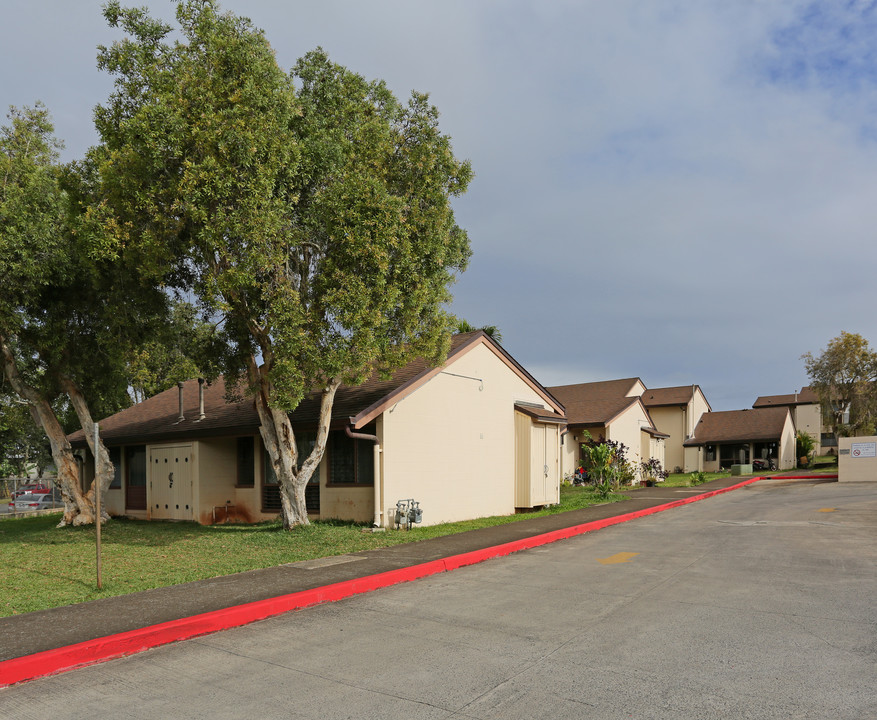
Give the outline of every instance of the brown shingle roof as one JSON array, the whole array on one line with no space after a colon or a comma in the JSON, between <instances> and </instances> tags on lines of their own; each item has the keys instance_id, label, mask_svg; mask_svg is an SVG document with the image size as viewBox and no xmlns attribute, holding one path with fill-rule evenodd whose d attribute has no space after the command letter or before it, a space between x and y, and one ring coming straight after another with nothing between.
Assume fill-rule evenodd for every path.
<instances>
[{"instance_id":1,"label":"brown shingle roof","mask_svg":"<svg viewBox=\"0 0 877 720\"><path fill-rule=\"evenodd\" d=\"M781 406L795 406L805 404L817 404L820 402L818 397L809 386L804 386L800 393L781 395L763 396L759 396L753 405L753 408L759 408Z\"/></svg>"},{"instance_id":2,"label":"brown shingle roof","mask_svg":"<svg viewBox=\"0 0 877 720\"><path fill-rule=\"evenodd\" d=\"M620 413L640 401L637 396L626 396L639 379L635 377L617 380L548 387L547 390L565 406L568 422L572 425L603 425L610 421Z\"/></svg>"},{"instance_id":3,"label":"brown shingle roof","mask_svg":"<svg viewBox=\"0 0 877 720\"><path fill-rule=\"evenodd\" d=\"M226 402L224 378L220 378L204 388L205 419L199 422L198 380L184 382L183 392L185 420L178 423L179 407L179 390L174 387L99 422L101 437L110 445L138 442L172 441L187 438L256 433L260 424L253 399L248 397L232 402ZM332 413L333 423L343 422L378 405L436 370L432 364L418 358L396 372L386 381L375 375L359 386L342 386L337 392ZM513 367L557 404L539 384L499 346L487 338L481 330L452 336L449 359L484 340ZM320 394L315 392L305 398L290 416L294 426L314 426L319 418ZM79 447L86 443L81 429L70 436L70 442Z\"/></svg>"},{"instance_id":4,"label":"brown shingle roof","mask_svg":"<svg viewBox=\"0 0 877 720\"><path fill-rule=\"evenodd\" d=\"M651 407L681 405L685 405L690 402L693 396L694 392L692 384L685 386L681 386L651 389L645 391L642 396L642 401L647 408Z\"/></svg>"},{"instance_id":5,"label":"brown shingle roof","mask_svg":"<svg viewBox=\"0 0 877 720\"><path fill-rule=\"evenodd\" d=\"M684 446L695 446L710 443L720 443L776 440L781 438L789 411L785 406L752 410L740 410L704 413L695 428L692 438L685 442Z\"/></svg>"}]
</instances>

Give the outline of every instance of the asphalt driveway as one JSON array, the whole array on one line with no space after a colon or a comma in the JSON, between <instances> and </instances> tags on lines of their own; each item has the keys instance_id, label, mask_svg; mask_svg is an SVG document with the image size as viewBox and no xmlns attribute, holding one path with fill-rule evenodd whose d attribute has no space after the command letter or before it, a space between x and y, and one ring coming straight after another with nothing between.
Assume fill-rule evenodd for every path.
<instances>
[{"instance_id":1,"label":"asphalt driveway","mask_svg":"<svg viewBox=\"0 0 877 720\"><path fill-rule=\"evenodd\" d=\"M0 718L86 717L295 718L737 718L877 718L877 487L866 484L763 481L720 496L503 558L275 618L0 691Z\"/></svg>"}]
</instances>

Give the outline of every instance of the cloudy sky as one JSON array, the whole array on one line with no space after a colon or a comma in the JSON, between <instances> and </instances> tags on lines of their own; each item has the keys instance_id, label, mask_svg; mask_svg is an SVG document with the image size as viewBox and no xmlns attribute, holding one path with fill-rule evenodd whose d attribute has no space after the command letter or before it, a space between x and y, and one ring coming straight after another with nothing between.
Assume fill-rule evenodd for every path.
<instances>
[{"instance_id":1,"label":"cloudy sky","mask_svg":"<svg viewBox=\"0 0 877 720\"><path fill-rule=\"evenodd\" d=\"M383 78L399 97L415 90L429 92L459 157L471 160L476 176L467 195L455 202L458 220L471 236L473 260L456 285L453 311L475 325L498 325L505 347L545 385L640 376L648 387L700 383L715 411L749 407L758 395L791 393L807 383L801 353L818 352L842 330L857 332L876 344L874 279L877 262L877 2L852 0L700 1L392 0L226 0L222 8L250 17L267 35L283 68L319 44L337 61L369 78ZM122 37L104 24L100 0L0 0L0 100L4 107L45 101L66 144L65 159L77 158L95 141L91 110L108 96L112 81L95 67L96 46ZM139 0L161 18L172 19L175 6L168 0Z\"/></svg>"}]
</instances>

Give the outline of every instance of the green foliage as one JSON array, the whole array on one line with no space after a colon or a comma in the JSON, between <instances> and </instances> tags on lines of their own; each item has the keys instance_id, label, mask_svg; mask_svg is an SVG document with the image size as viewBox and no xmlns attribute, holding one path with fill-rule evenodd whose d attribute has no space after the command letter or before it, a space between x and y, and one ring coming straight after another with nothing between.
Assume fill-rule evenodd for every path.
<instances>
[{"instance_id":1,"label":"green foliage","mask_svg":"<svg viewBox=\"0 0 877 720\"><path fill-rule=\"evenodd\" d=\"M689 481L691 486L696 486L705 483L707 480L707 476L705 472L700 471L690 473L689 477Z\"/></svg>"},{"instance_id":2,"label":"green foliage","mask_svg":"<svg viewBox=\"0 0 877 720\"><path fill-rule=\"evenodd\" d=\"M142 344L132 349L128 367L129 384L136 403L174 386L177 382L199 377L212 379L220 373L215 358L223 351L222 338L214 324L203 321L192 304L182 301L174 301L172 305L169 321L156 328L150 338Z\"/></svg>"},{"instance_id":3,"label":"green foliage","mask_svg":"<svg viewBox=\"0 0 877 720\"><path fill-rule=\"evenodd\" d=\"M413 94L408 104L399 103L382 82L370 82L334 63L320 49L304 56L289 75L279 67L264 34L242 18L220 13L213 2L180 2L176 13L182 40L172 45L167 38L169 27L112 2L104 13L112 25L120 25L131 37L99 52L99 65L115 76L115 92L95 116L103 144L98 154L110 215L102 220L120 247L132 244L155 271L184 265L188 274L170 273L167 281L196 294L210 312L222 316L231 341L224 358L229 372L240 374L248 357L260 353L270 374L273 406L292 409L315 384L334 377L360 382L375 369L387 371L420 354L438 358L446 349L450 319L443 308L450 298L447 287L465 266L470 252L466 235L455 223L448 199L465 191L472 171L453 157L449 139L438 131L438 114L425 95Z\"/></svg>"},{"instance_id":4,"label":"green foliage","mask_svg":"<svg viewBox=\"0 0 877 720\"><path fill-rule=\"evenodd\" d=\"M669 476L669 472L664 470L660 462L655 458L650 458L649 461L640 461L640 472L644 482L649 485L659 481L663 481Z\"/></svg>"},{"instance_id":5,"label":"green foliage","mask_svg":"<svg viewBox=\"0 0 877 720\"><path fill-rule=\"evenodd\" d=\"M41 429L35 425L26 404L21 402L14 394L0 391L0 477L25 477L32 467L40 469L47 467L51 464L51 455L45 435Z\"/></svg>"},{"instance_id":6,"label":"green foliage","mask_svg":"<svg viewBox=\"0 0 877 720\"><path fill-rule=\"evenodd\" d=\"M810 381L810 386L820 399L827 425L837 436L848 436L873 433L877 416L877 353L872 350L867 340L858 334L842 331L840 335L829 342L825 350L817 357L808 352L802 356Z\"/></svg>"},{"instance_id":7,"label":"green foliage","mask_svg":"<svg viewBox=\"0 0 877 720\"><path fill-rule=\"evenodd\" d=\"M498 327L493 325L487 325L479 327L474 326L464 319L457 319L454 330L459 333L463 333L472 332L480 330L484 332L490 337L498 343L502 343L502 334Z\"/></svg>"},{"instance_id":8,"label":"green foliage","mask_svg":"<svg viewBox=\"0 0 877 720\"><path fill-rule=\"evenodd\" d=\"M449 200L465 191L472 175L470 165L454 158L449 139L438 130L438 112L423 94L414 92L406 104L397 100L382 81L370 81L332 62L320 48L302 57L289 74L280 68L264 34L247 20L221 11L212 0L191 0L177 4L178 41L169 41L170 26L149 17L146 11L108 3L104 14L110 25L124 29L127 39L99 50L99 66L115 77L114 93L94 114L102 143L89 158L99 170L101 203L93 204L85 225L100 228L104 255L133 254L143 271L181 294L195 296L207 319L221 324L227 342L217 358L231 381L245 378L262 419L261 433L280 483L285 522L307 523L303 489L324 448L321 432L311 456L297 472L287 415L315 388L326 402L321 429L327 429L334 392L340 383L360 383L375 372L385 375L419 356L438 364L448 350L452 320L446 309L450 285L467 264L470 252L467 235L456 223Z\"/></svg>"},{"instance_id":9,"label":"green foliage","mask_svg":"<svg viewBox=\"0 0 877 720\"><path fill-rule=\"evenodd\" d=\"M812 460L814 454L815 442L809 433L803 430L798 430L796 434L796 458L800 464L808 465Z\"/></svg>"},{"instance_id":10,"label":"green foliage","mask_svg":"<svg viewBox=\"0 0 877 720\"><path fill-rule=\"evenodd\" d=\"M589 473L598 491L603 497L607 497L622 484L630 484L635 476L635 468L626 459L626 447L621 443L605 439L594 440L588 431L584 431L583 437L584 441L581 446L584 469Z\"/></svg>"}]
</instances>

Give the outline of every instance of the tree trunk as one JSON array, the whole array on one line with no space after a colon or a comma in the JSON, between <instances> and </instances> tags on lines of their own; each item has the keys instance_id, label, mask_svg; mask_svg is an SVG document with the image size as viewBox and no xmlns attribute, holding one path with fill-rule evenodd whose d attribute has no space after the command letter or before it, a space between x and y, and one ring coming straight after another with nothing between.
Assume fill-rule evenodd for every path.
<instances>
[{"instance_id":1,"label":"tree trunk","mask_svg":"<svg viewBox=\"0 0 877 720\"><path fill-rule=\"evenodd\" d=\"M94 423L85 398L79 388L73 380L67 377L62 377L62 384L71 401L85 435L87 443L92 452L93 457L97 458L95 479L89 491L84 497L93 515L96 507L95 491L98 483L100 483L101 496L104 497L112 482L115 468L111 460L107 449L102 440L98 437L98 447L94 448ZM105 523L110 517L102 505L101 512L101 521Z\"/></svg>"},{"instance_id":2,"label":"tree trunk","mask_svg":"<svg viewBox=\"0 0 877 720\"><path fill-rule=\"evenodd\" d=\"M51 451L57 470L57 478L65 508L59 527L71 524L76 525L94 523L93 507L85 500L80 487L79 469L71 447L48 399L26 384L19 374L13 354L5 338L0 335L0 351L2 351L4 372L13 390L23 399L27 401L30 413L35 423L43 428L50 443Z\"/></svg>"},{"instance_id":3,"label":"tree trunk","mask_svg":"<svg viewBox=\"0 0 877 720\"><path fill-rule=\"evenodd\" d=\"M288 412L270 407L271 384L264 367L258 368L252 357L249 362L250 381L258 387L255 402L260 419L260 433L280 486L281 518L284 529L309 524L305 496L305 487L324 456L335 395L341 380L332 379L322 390L320 417L314 448L299 469L297 447Z\"/></svg>"}]
</instances>

